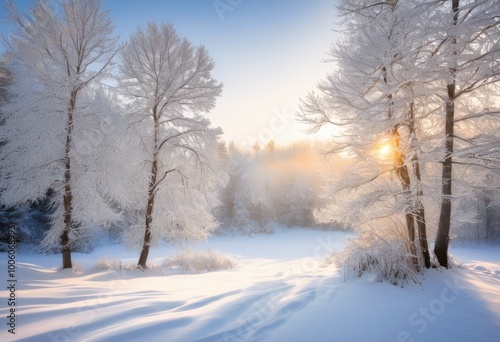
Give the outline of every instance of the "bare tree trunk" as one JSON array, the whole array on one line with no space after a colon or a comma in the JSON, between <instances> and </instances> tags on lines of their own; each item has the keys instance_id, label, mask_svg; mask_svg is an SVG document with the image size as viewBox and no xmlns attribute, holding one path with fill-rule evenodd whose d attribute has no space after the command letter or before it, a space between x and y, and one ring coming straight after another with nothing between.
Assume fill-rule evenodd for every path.
<instances>
[{"instance_id":1,"label":"bare tree trunk","mask_svg":"<svg viewBox=\"0 0 500 342\"><path fill-rule=\"evenodd\" d=\"M418 261L415 244L416 237L415 230L415 223L413 211L411 202L412 198L410 184L410 179L408 169L406 165L402 164L403 161L398 158L398 163L396 167L396 173L401 183L405 196L407 203L407 207L405 210L406 214L405 214L410 247L410 251L414 257L415 264L418 264Z\"/></svg>"},{"instance_id":2,"label":"bare tree trunk","mask_svg":"<svg viewBox=\"0 0 500 342\"><path fill-rule=\"evenodd\" d=\"M78 90L77 89L73 89L70 96L70 102L67 113L68 115L68 119L65 152L65 162L64 185L64 194L63 198L64 212L63 216L64 224L64 228L61 236L62 258L62 269L72 268L71 251L71 242L69 236L71 230L72 220L72 202L73 200L71 182L71 159L70 155L72 139L73 123L73 114L75 109Z\"/></svg>"},{"instance_id":3,"label":"bare tree trunk","mask_svg":"<svg viewBox=\"0 0 500 342\"><path fill-rule=\"evenodd\" d=\"M408 169L404 163L404 159L405 159L400 147L400 135L396 126L391 129L392 148L393 148L395 155L395 170L403 189L407 203L407 207L405 210L406 223L407 227L410 251L414 258L415 264L418 264L415 245L415 225L412 213L411 198L411 181L409 176ZM390 106L387 112L388 118L391 119L393 115L393 95L389 92L388 97L390 102ZM386 66L382 68L383 74L383 79L386 84L388 83ZM390 5L394 6L398 3L395 1Z\"/></svg>"},{"instance_id":4,"label":"bare tree trunk","mask_svg":"<svg viewBox=\"0 0 500 342\"><path fill-rule=\"evenodd\" d=\"M395 126L392 130L392 143L395 154L395 159L396 165L395 170L404 192L407 206L405 210L406 214L405 214L410 247L410 251L414 257L414 263L418 265L418 261L415 244L415 222L413 212L411 188L411 181L407 167L404 163L404 156L400 148L400 136Z\"/></svg>"},{"instance_id":5,"label":"bare tree trunk","mask_svg":"<svg viewBox=\"0 0 500 342\"><path fill-rule=\"evenodd\" d=\"M415 235L415 223L413 214L407 212L405 215L407 225L408 235L410 246L410 250L412 254L416 257L417 252L416 254L415 240L416 236Z\"/></svg>"},{"instance_id":6,"label":"bare tree trunk","mask_svg":"<svg viewBox=\"0 0 500 342\"><path fill-rule=\"evenodd\" d=\"M442 198L441 207L438 230L434 250L436 256L440 265L444 267L448 268L448 257L449 235L451 220L452 171L452 158L451 154L453 153L453 131L454 103L451 98L446 101L446 141L445 145L446 153L442 171ZM449 84L448 89L449 93L453 91Z\"/></svg>"},{"instance_id":7,"label":"bare tree trunk","mask_svg":"<svg viewBox=\"0 0 500 342\"><path fill-rule=\"evenodd\" d=\"M436 256L440 265L447 268L449 267L448 260L448 255L449 235L451 220L451 206L452 184L452 160L454 136L455 97L456 85L456 68L450 67L450 80L447 86L447 93L448 97L445 104L446 108L445 133L446 137L445 146L445 158L443 162L442 175L442 199L438 230L434 250ZM452 0L452 10L454 14L453 21L453 25L457 26L459 10L459 0ZM456 45L457 41L455 37L452 40L452 45ZM454 50L454 55L457 53Z\"/></svg>"},{"instance_id":8,"label":"bare tree trunk","mask_svg":"<svg viewBox=\"0 0 500 342\"><path fill-rule=\"evenodd\" d=\"M426 268L430 268L431 264L430 263L430 256L426 231L425 210L423 205L419 198L417 202L414 215L417 225L419 244L422 254L424 264ZM417 197L419 196L417 192Z\"/></svg>"},{"instance_id":9,"label":"bare tree trunk","mask_svg":"<svg viewBox=\"0 0 500 342\"><path fill-rule=\"evenodd\" d=\"M421 178L420 165L418 157L417 150L414 150L412 157L413 172L417 182L416 191L416 196L414 208L414 218L417 224L419 244L425 267L430 269L430 255L429 251L426 230L425 209L422 202L423 192L421 185ZM409 116L410 116L409 127L412 147L416 149L417 140L415 134L415 122L414 105L413 101L410 105L410 109Z\"/></svg>"},{"instance_id":10,"label":"bare tree trunk","mask_svg":"<svg viewBox=\"0 0 500 342\"><path fill-rule=\"evenodd\" d=\"M158 150L159 132L160 126L159 119L157 116L157 107L155 104L152 114L155 126L154 129L153 157L151 169L151 176L148 191L148 196L146 208L145 227L143 246L138 262L138 269L147 270L147 260L149 253L151 243L152 231L153 213L155 201L157 176L158 172Z\"/></svg>"},{"instance_id":11,"label":"bare tree trunk","mask_svg":"<svg viewBox=\"0 0 500 342\"><path fill-rule=\"evenodd\" d=\"M138 267L143 270L148 269L146 265L150 247L151 241L152 224L153 218L153 213L155 198L155 187L157 176L157 159L155 154L152 164L151 173L151 179L149 184L147 205L145 221L145 232L142 251L141 252L138 263Z\"/></svg>"},{"instance_id":12,"label":"bare tree trunk","mask_svg":"<svg viewBox=\"0 0 500 342\"><path fill-rule=\"evenodd\" d=\"M484 203L485 211L486 219L485 217L485 222L486 240L489 241L493 241L494 236L493 232L492 219L492 211L490 207L491 200L488 195L489 194L485 194Z\"/></svg>"}]
</instances>

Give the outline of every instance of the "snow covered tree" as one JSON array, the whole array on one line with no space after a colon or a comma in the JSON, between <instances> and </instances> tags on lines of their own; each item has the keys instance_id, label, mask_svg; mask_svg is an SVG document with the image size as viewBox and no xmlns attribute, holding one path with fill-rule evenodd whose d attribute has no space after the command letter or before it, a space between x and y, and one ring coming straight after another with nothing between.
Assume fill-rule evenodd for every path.
<instances>
[{"instance_id":1,"label":"snow covered tree","mask_svg":"<svg viewBox=\"0 0 500 342\"><path fill-rule=\"evenodd\" d=\"M143 223L132 227L130 239L137 240L138 227L142 225L142 249L137 266L145 270L150 247L160 239L179 241L204 238L215 225L210 210L216 203L214 187L220 175L217 164L217 139L222 130L210 127L210 122L203 114L214 108L216 98L221 94L222 86L211 77L215 63L203 46L194 47L186 38L180 38L172 24L149 23L146 28L139 28L130 38L126 47L122 50L119 82L123 96L129 107L131 128L140 139L139 159L142 163L138 176L141 180L138 191L144 210Z\"/></svg>"},{"instance_id":2,"label":"snow covered tree","mask_svg":"<svg viewBox=\"0 0 500 342\"><path fill-rule=\"evenodd\" d=\"M307 227L313 226L316 222L314 214L314 211L320 208L318 196L319 192L314 183L314 179L309 178L307 174L303 175L297 174L294 178L287 195L283 197L282 209L284 209L280 216L281 220L288 226Z\"/></svg>"},{"instance_id":3,"label":"snow covered tree","mask_svg":"<svg viewBox=\"0 0 500 342\"><path fill-rule=\"evenodd\" d=\"M403 199L409 239L413 240L415 222L418 229L419 241L417 245L424 253L425 266L430 266L426 240L426 222L423 204L424 189L441 203L441 212L434 253L442 266L447 266L447 252L452 213L452 187L461 191L454 194L471 194L481 185L457 180L454 168L464 174L483 168L482 172L498 180L493 171L498 170L498 120L499 36L498 32L500 4L489 1L415 1L395 0L381 1L339 1L339 9L344 16L345 40L332 47L332 55L338 69L319 85L320 94L310 93L304 101L299 119L311 125L312 132L331 124L337 126L336 148L331 151L344 151L361 159L365 169L352 176L347 187L357 187L371 183L370 201L366 197L360 200L371 206L389 195L373 184L391 171L395 171L403 190L403 194L393 193ZM437 164L443 165L441 184L433 184ZM440 195L433 192L436 186L442 188Z\"/></svg>"},{"instance_id":4,"label":"snow covered tree","mask_svg":"<svg viewBox=\"0 0 500 342\"><path fill-rule=\"evenodd\" d=\"M237 186L234 190L233 202L229 204L231 207L232 218L231 222L234 225L238 232L250 235L254 233L269 232L270 230L268 226L269 219L266 214L262 212L262 207L256 197L255 189L252 186L256 184L251 179L253 173L245 172L238 177ZM257 212L256 207L260 210Z\"/></svg>"},{"instance_id":5,"label":"snow covered tree","mask_svg":"<svg viewBox=\"0 0 500 342\"><path fill-rule=\"evenodd\" d=\"M491 1L452 0L445 2L446 6L441 9L439 22L435 23L436 43L430 62L435 66L436 88L441 87L440 93L445 105L444 154L442 161L442 192L440 217L434 252L441 266L448 267L448 250L452 211L452 191L454 184L454 165L477 166L484 169L498 180L498 176L488 170L499 169L499 149L498 116L500 112L498 97L500 74L500 3ZM477 130L477 125L482 123L482 127Z\"/></svg>"},{"instance_id":6,"label":"snow covered tree","mask_svg":"<svg viewBox=\"0 0 500 342\"><path fill-rule=\"evenodd\" d=\"M89 174L84 161L93 156L83 156L75 148L82 131L89 123L100 119L100 112L87 113L89 102L82 97L87 88L101 79L116 53L117 38L112 36L113 25L106 11L101 10L101 0L59 1L52 6L41 0L33 4L29 13L20 13L13 3L9 3L10 21L16 29L7 43L7 66L14 80L9 92L12 96L11 102L4 106L5 124L2 128L2 139L8 143L2 148L1 171L1 201L9 206L43 198L49 188L54 191L53 204L55 208L51 231L47 237L47 243L51 245L57 244L61 247L63 260L62 268L72 268L71 249L78 232L95 223L116 219L112 210L106 210L107 206L101 194L86 181Z\"/></svg>"},{"instance_id":7,"label":"snow covered tree","mask_svg":"<svg viewBox=\"0 0 500 342\"><path fill-rule=\"evenodd\" d=\"M337 134L331 153L344 152L358 159L359 174L348 174L352 181L342 183L342 188L355 188L384 179L393 172L399 181L402 191L383 186L373 187L371 192L363 195L373 198L365 202L370 206L389 197L398 198L404 207L396 207L393 214L403 210L407 228L407 236L412 254L417 255L417 248L421 251L425 267L431 266L427 243L425 212L422 201L423 193L421 185L417 115L424 115L424 110L418 106L418 90L422 85L416 77L416 71L419 61L419 44L423 41L416 36L422 32L419 20L423 18L408 2L395 0L385 1L360 0L356 1L339 1L338 8L344 19L343 23L345 38L331 48L331 55L338 69L330 74L319 86L320 95L312 92L303 100L298 119L311 126L311 132L315 132L325 125L335 125ZM416 232L418 226L418 239Z\"/></svg>"}]
</instances>

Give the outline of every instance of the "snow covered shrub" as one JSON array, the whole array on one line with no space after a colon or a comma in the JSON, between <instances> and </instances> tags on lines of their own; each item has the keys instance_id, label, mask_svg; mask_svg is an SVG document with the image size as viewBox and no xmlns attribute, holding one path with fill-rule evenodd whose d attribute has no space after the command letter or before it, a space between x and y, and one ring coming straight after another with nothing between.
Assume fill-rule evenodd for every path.
<instances>
[{"instance_id":1,"label":"snow covered shrub","mask_svg":"<svg viewBox=\"0 0 500 342\"><path fill-rule=\"evenodd\" d=\"M189 251L185 251L166 260L163 266L166 267L179 267L184 271L189 273L210 272L221 270L228 270L233 268L236 266L236 262L227 256L218 251L201 251L197 252Z\"/></svg>"},{"instance_id":2,"label":"snow covered shrub","mask_svg":"<svg viewBox=\"0 0 500 342\"><path fill-rule=\"evenodd\" d=\"M105 254L97 263L96 270L99 271L105 271L128 270L130 271L138 269L136 262L128 263L124 263L124 261L119 259L108 259ZM159 269L160 265L150 262L147 262L147 269Z\"/></svg>"},{"instance_id":3,"label":"snow covered shrub","mask_svg":"<svg viewBox=\"0 0 500 342\"><path fill-rule=\"evenodd\" d=\"M101 260L98 261L97 266L97 270L106 270L104 271L118 270L123 269L122 261L118 259L108 260L107 256L103 256Z\"/></svg>"},{"instance_id":4,"label":"snow covered shrub","mask_svg":"<svg viewBox=\"0 0 500 342\"><path fill-rule=\"evenodd\" d=\"M419 263L415 264L415 257L409 252L409 244L402 234L395 234L391 235L387 234L383 236L374 230L363 230L347 242L343 251L330 257L330 261L334 263L339 267L343 267L348 277L351 272L355 273L360 277L366 273L374 273L377 277L378 282L387 281L395 285L403 285L405 281L411 281L420 284L421 275L418 270L422 268Z\"/></svg>"}]
</instances>

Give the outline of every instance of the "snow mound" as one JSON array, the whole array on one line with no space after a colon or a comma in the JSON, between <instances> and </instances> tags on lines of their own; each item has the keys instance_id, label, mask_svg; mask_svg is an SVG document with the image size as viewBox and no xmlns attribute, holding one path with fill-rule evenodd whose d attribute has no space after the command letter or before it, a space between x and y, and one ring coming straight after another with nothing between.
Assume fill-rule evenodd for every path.
<instances>
[{"instance_id":1,"label":"snow mound","mask_svg":"<svg viewBox=\"0 0 500 342\"><path fill-rule=\"evenodd\" d=\"M473 267L475 268L474 269L478 271L490 271L487 268L481 265L477 265Z\"/></svg>"},{"instance_id":2,"label":"snow mound","mask_svg":"<svg viewBox=\"0 0 500 342\"><path fill-rule=\"evenodd\" d=\"M232 269L236 266L236 262L232 259L219 251L208 250L210 251L198 251L200 252L186 251L182 252L168 259L164 262L163 266L167 268L181 268L184 272L191 273L212 272L222 270L227 270Z\"/></svg>"}]
</instances>

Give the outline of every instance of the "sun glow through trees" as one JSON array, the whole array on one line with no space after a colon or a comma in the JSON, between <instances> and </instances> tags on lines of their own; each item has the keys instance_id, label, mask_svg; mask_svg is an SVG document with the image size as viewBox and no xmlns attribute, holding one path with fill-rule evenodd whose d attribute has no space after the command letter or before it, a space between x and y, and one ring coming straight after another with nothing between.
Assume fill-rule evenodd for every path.
<instances>
[{"instance_id":1,"label":"sun glow through trees","mask_svg":"<svg viewBox=\"0 0 500 342\"><path fill-rule=\"evenodd\" d=\"M391 143L384 143L378 147L377 154L381 159L388 160L392 159L393 157L394 152Z\"/></svg>"}]
</instances>

